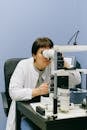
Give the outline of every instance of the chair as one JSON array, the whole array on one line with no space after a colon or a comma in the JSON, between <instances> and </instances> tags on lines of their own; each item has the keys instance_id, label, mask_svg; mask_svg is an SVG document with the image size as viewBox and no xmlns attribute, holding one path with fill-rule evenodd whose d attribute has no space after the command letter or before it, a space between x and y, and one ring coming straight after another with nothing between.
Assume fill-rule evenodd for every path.
<instances>
[{"instance_id":1,"label":"chair","mask_svg":"<svg viewBox=\"0 0 87 130\"><path fill-rule=\"evenodd\" d=\"M9 83L11 76L12 75L14 71L16 66L20 60L25 59L23 58L13 58L6 60L6 61L4 65L4 73L5 87L5 92L1 92L3 104L4 111L6 115L7 117L8 115L8 114L11 102L11 99L9 95Z\"/></svg>"}]
</instances>

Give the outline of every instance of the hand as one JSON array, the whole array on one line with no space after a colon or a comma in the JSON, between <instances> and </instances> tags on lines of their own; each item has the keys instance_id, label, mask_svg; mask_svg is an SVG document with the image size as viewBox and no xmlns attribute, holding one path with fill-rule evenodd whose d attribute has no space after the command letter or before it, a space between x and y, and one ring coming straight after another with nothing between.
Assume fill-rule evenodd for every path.
<instances>
[{"instance_id":1,"label":"hand","mask_svg":"<svg viewBox=\"0 0 87 130\"><path fill-rule=\"evenodd\" d=\"M48 93L48 87L49 87L47 83L43 83L39 86L40 94L41 95L49 94Z\"/></svg>"},{"instance_id":2,"label":"hand","mask_svg":"<svg viewBox=\"0 0 87 130\"><path fill-rule=\"evenodd\" d=\"M39 87L32 89L32 97L35 97L40 95L44 95L48 94L48 90L49 86L47 83L42 83Z\"/></svg>"}]
</instances>

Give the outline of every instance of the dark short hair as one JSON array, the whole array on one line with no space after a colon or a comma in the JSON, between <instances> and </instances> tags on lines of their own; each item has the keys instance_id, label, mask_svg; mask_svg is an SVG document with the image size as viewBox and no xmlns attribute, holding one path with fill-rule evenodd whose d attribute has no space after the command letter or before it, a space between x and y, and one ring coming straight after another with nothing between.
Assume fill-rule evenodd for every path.
<instances>
[{"instance_id":1,"label":"dark short hair","mask_svg":"<svg viewBox=\"0 0 87 130\"><path fill-rule=\"evenodd\" d=\"M46 37L42 37L44 38L39 38L35 40L32 46L32 51L31 49L32 53L33 56L33 54L36 55L39 48L42 48L47 47L52 48L54 44L53 44L52 40Z\"/></svg>"}]
</instances>

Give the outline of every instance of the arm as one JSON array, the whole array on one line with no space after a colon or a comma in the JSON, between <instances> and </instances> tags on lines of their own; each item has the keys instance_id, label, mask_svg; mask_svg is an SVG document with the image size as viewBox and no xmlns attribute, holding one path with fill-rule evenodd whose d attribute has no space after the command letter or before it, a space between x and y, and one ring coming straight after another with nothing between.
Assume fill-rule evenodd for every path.
<instances>
[{"instance_id":1,"label":"arm","mask_svg":"<svg viewBox=\"0 0 87 130\"><path fill-rule=\"evenodd\" d=\"M80 73L76 70L72 70L70 71L69 72L69 86L72 87L73 87L81 83L81 77ZM69 68L71 68L71 66L68 62L64 60L64 67L68 69Z\"/></svg>"},{"instance_id":2,"label":"arm","mask_svg":"<svg viewBox=\"0 0 87 130\"><path fill-rule=\"evenodd\" d=\"M29 71L29 67L28 65L28 69L27 69L26 65L24 69L24 62L23 64L19 63L16 68L11 78L9 88L9 93L11 98L17 101L20 100L20 101L24 100L28 100L31 99L36 96L43 95L48 93L48 84L44 83L38 87L36 88L35 88L37 81L37 74L36 77L32 76L33 71L32 73L30 69Z\"/></svg>"},{"instance_id":3,"label":"arm","mask_svg":"<svg viewBox=\"0 0 87 130\"><path fill-rule=\"evenodd\" d=\"M43 83L38 87L33 89L32 92L32 97L35 97L36 96L48 94L48 87L49 87L47 83Z\"/></svg>"},{"instance_id":4,"label":"arm","mask_svg":"<svg viewBox=\"0 0 87 130\"><path fill-rule=\"evenodd\" d=\"M81 76L79 72L75 70L73 70L69 72L69 86L70 88L74 87L79 84L81 83Z\"/></svg>"},{"instance_id":5,"label":"arm","mask_svg":"<svg viewBox=\"0 0 87 130\"><path fill-rule=\"evenodd\" d=\"M32 98L32 89L30 87L29 88L27 84L25 84L25 78L26 78L24 70L24 64L20 63L19 62L10 80L9 88L9 92L10 96L13 100L27 100Z\"/></svg>"}]
</instances>

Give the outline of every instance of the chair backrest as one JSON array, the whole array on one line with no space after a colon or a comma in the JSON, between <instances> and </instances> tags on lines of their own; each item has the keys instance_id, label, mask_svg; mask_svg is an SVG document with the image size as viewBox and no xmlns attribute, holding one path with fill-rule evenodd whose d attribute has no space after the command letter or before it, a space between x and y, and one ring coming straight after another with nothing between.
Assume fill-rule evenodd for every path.
<instances>
[{"instance_id":1,"label":"chair backrest","mask_svg":"<svg viewBox=\"0 0 87 130\"><path fill-rule=\"evenodd\" d=\"M16 66L20 60L25 59L23 58L13 58L6 60L6 61L4 65L4 72L5 86L5 92L7 100L8 106L8 110L9 108L11 103L11 99L9 95L9 84L11 76L13 73L16 67Z\"/></svg>"}]
</instances>

